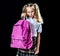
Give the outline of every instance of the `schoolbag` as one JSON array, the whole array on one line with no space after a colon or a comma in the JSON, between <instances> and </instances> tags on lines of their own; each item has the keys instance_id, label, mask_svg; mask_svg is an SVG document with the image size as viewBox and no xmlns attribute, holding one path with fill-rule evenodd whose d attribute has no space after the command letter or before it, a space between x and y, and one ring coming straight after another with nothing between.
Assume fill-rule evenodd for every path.
<instances>
[{"instance_id":1,"label":"schoolbag","mask_svg":"<svg viewBox=\"0 0 60 56\"><path fill-rule=\"evenodd\" d=\"M20 20L15 24L13 25L11 37L11 42L10 47L13 48L17 48L26 49L30 49L31 48L33 43L32 42L32 31L31 26L29 22L25 20Z\"/></svg>"}]
</instances>

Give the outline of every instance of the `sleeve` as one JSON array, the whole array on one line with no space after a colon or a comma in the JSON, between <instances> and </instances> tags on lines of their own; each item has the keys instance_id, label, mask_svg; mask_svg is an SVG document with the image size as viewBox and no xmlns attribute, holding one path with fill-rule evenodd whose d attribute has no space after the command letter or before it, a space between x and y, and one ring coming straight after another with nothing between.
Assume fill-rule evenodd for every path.
<instances>
[{"instance_id":1,"label":"sleeve","mask_svg":"<svg viewBox=\"0 0 60 56\"><path fill-rule=\"evenodd\" d=\"M39 26L37 32L43 33L42 32L42 24L39 24Z\"/></svg>"}]
</instances>

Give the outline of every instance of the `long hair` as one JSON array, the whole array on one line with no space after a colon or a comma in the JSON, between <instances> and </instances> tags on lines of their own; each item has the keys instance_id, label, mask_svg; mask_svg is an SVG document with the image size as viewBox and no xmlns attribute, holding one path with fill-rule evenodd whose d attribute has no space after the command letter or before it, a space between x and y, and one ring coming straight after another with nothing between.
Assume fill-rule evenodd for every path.
<instances>
[{"instance_id":1,"label":"long hair","mask_svg":"<svg viewBox=\"0 0 60 56\"><path fill-rule=\"evenodd\" d=\"M36 7L37 15L38 21L40 21L43 25L43 20L41 14L38 4L34 3L34 4Z\"/></svg>"},{"instance_id":2,"label":"long hair","mask_svg":"<svg viewBox=\"0 0 60 56\"><path fill-rule=\"evenodd\" d=\"M43 21L40 11L38 4L34 3L29 3L25 5L24 5L22 9L22 13L27 13L26 7L27 8L28 7L32 7L34 9L35 15L34 13L34 18L36 18L37 22L39 22L43 24Z\"/></svg>"}]
</instances>

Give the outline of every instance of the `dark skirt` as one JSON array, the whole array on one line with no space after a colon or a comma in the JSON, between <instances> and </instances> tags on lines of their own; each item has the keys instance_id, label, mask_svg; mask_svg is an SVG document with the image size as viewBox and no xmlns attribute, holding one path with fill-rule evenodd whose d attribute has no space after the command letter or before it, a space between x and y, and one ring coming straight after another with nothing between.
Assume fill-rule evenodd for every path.
<instances>
[{"instance_id":1,"label":"dark skirt","mask_svg":"<svg viewBox=\"0 0 60 56\"><path fill-rule=\"evenodd\" d=\"M38 38L34 37L33 38L33 46L28 50L26 50L18 49L17 54L19 56L37 56L39 55L35 55L34 49L36 46L37 39L36 41L36 39Z\"/></svg>"}]
</instances>

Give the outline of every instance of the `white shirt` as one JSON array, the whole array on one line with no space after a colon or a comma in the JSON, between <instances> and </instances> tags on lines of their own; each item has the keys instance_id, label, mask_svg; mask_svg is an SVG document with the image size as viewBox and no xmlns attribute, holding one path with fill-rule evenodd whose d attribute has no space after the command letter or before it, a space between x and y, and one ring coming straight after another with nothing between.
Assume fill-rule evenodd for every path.
<instances>
[{"instance_id":1,"label":"white shirt","mask_svg":"<svg viewBox=\"0 0 60 56\"><path fill-rule=\"evenodd\" d=\"M38 22L33 18L34 19L30 18L27 18L25 19L31 23L32 31L32 36L36 36L37 38L37 32L43 33L42 32L42 24Z\"/></svg>"}]
</instances>

